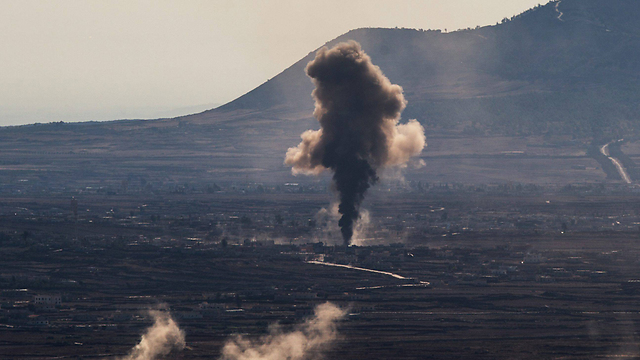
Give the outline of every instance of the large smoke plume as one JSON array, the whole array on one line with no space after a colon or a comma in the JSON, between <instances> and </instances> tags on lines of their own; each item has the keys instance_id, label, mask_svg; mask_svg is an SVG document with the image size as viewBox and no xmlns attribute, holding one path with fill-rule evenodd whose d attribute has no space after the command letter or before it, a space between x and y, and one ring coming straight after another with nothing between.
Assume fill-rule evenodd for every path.
<instances>
[{"instance_id":1,"label":"large smoke plume","mask_svg":"<svg viewBox=\"0 0 640 360\"><path fill-rule=\"evenodd\" d=\"M179 351L185 347L185 338L184 333L170 316L169 313L162 311L151 311L150 313L154 319L154 324L143 334L139 343L132 349L128 355L118 360L153 360L158 359L167 355L174 350Z\"/></svg>"},{"instance_id":2,"label":"large smoke plume","mask_svg":"<svg viewBox=\"0 0 640 360\"><path fill-rule=\"evenodd\" d=\"M357 42L352 41L341 43L330 49L324 47L317 52L316 58L307 65L306 71L316 87L312 94L315 100L314 114L322 129L305 131L301 136L303 142L287 151L285 163L292 166L292 174L318 174L329 168L333 173L334 184L339 196L339 211L342 216L339 223L344 241L348 244L353 234L353 226L359 215L359 207L368 188L378 180L377 171L380 167L395 166L404 166L411 157L420 153L425 145L424 128L414 119L405 124L399 124L400 115L406 104L401 87L391 83L378 67L372 64L370 57L364 53Z\"/></svg>"},{"instance_id":3,"label":"large smoke plume","mask_svg":"<svg viewBox=\"0 0 640 360\"><path fill-rule=\"evenodd\" d=\"M277 327L272 327L269 334L255 341L248 340L240 336L230 340L226 343L222 351L221 360L275 360L279 359L298 360L313 359L318 357L322 351L326 350L337 337L336 322L344 316L345 312L338 307L330 303L326 303L316 307L314 316L289 332L283 332Z\"/></svg>"}]
</instances>

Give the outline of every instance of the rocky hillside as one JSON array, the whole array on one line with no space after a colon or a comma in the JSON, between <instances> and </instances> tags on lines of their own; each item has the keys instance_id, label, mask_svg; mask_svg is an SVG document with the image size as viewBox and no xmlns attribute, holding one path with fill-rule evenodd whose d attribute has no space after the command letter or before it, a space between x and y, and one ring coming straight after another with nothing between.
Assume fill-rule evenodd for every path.
<instances>
[{"instance_id":1,"label":"rocky hillside","mask_svg":"<svg viewBox=\"0 0 640 360\"><path fill-rule=\"evenodd\" d=\"M628 140L639 134L640 94L640 2L636 0L561 0L537 7L496 25L447 33L407 29L356 29L329 42L328 46L347 40L356 40L393 82L403 86L409 104L403 115L404 119L415 118L425 125L429 145L422 158L428 166L407 172L407 178L432 182L523 182L556 183L604 181L602 166L586 152L592 143L601 144L623 136ZM46 124L0 128L0 179L12 182L28 179L44 185L71 182L97 184L142 176L164 182L211 181L241 181L272 182L291 181L292 176L282 162L287 148L296 145L302 131L319 126L313 117L312 85L303 70L314 55L314 51L277 76L236 100L216 109L177 118L145 121L128 120L98 123ZM627 154L639 162L639 154Z\"/></svg>"},{"instance_id":2,"label":"rocky hillside","mask_svg":"<svg viewBox=\"0 0 640 360\"><path fill-rule=\"evenodd\" d=\"M511 19L505 19L499 25L446 33L405 29L357 29L326 44L330 46L341 41L356 40L393 82L403 86L409 104L404 116L418 119L431 128L458 129L467 131L521 135L556 133L583 137L598 136L637 129L636 115L640 112L638 82L640 72L640 2L633 0L562 0L537 7ZM309 95L313 88L303 69L315 54L309 55L261 86L217 110L199 115L209 117L228 110L247 109L264 110L278 108L310 110L314 107Z\"/></svg>"}]
</instances>

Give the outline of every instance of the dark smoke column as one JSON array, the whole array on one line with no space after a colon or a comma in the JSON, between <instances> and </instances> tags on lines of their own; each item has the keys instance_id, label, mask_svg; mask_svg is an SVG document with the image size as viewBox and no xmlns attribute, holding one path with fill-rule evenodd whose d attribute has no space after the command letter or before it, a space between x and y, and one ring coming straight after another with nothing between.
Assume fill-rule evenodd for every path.
<instances>
[{"instance_id":1,"label":"dark smoke column","mask_svg":"<svg viewBox=\"0 0 640 360\"><path fill-rule=\"evenodd\" d=\"M398 124L400 115L406 104L401 87L390 83L378 67L372 64L370 57L362 51L359 43L352 41L339 44L330 50L325 47L319 50L315 59L307 65L306 71L316 87L312 94L315 100L314 116L318 119L321 129L316 131L308 130L302 134L302 143L286 152L285 164L293 166L292 173L318 174L327 169L334 172L333 178L340 202L339 211L342 216L339 222L344 241L348 244L353 234L353 226L359 215L359 207L368 188L377 181L377 169L386 166L405 166L410 157L419 154L425 145L424 129L415 119L405 124Z\"/></svg>"}]
</instances>

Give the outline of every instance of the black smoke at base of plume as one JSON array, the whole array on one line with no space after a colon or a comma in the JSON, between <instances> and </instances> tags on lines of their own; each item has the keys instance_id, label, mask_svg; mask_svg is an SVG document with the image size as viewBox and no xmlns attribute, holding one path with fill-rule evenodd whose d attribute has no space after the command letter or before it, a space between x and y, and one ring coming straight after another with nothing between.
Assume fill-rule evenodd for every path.
<instances>
[{"instance_id":1,"label":"black smoke at base of plume","mask_svg":"<svg viewBox=\"0 0 640 360\"><path fill-rule=\"evenodd\" d=\"M349 243L353 235L353 225L359 216L359 208L369 187L377 182L378 178L375 171L367 161L360 159L346 158L337 160L334 175L335 187L339 194L340 201L338 211L342 216L338 223L345 243Z\"/></svg>"},{"instance_id":2,"label":"black smoke at base of plume","mask_svg":"<svg viewBox=\"0 0 640 360\"><path fill-rule=\"evenodd\" d=\"M345 311L334 305L327 302L316 307L314 316L308 319L303 323L298 325L292 330L288 332L283 331L277 326L271 327L269 334L253 341L239 336L227 341L222 351L221 360L269 360L278 359L301 360L318 358L320 354L328 349L337 338L337 322L345 316Z\"/></svg>"},{"instance_id":3,"label":"black smoke at base of plume","mask_svg":"<svg viewBox=\"0 0 640 360\"><path fill-rule=\"evenodd\" d=\"M312 242L321 242L325 244L332 245L336 245L336 239L335 234L340 233L340 228L338 223L342 215L338 211L339 204L333 201L328 208L321 208L314 216L316 227L311 234L312 238ZM359 208L359 216L356 220L353 227L353 234L351 240L351 245L362 246L369 245L370 239L369 239L372 222L370 217L370 213L367 209Z\"/></svg>"},{"instance_id":4,"label":"black smoke at base of plume","mask_svg":"<svg viewBox=\"0 0 640 360\"><path fill-rule=\"evenodd\" d=\"M293 174L302 174L316 175L327 169L332 170L335 189L338 193L340 218L339 224L344 242L348 245L353 235L353 227L359 216L359 208L369 187L378 181L377 170L382 167L405 167L410 157L418 155L425 146L424 128L414 119L405 124L398 124L400 115L406 104L401 87L390 82L355 40L345 43L341 43L330 49L325 47L319 50L315 59L307 64L306 71L316 87L312 94L315 100L314 115L322 128L316 131L308 130L301 135L302 143L286 152L285 164L291 165Z\"/></svg>"}]
</instances>

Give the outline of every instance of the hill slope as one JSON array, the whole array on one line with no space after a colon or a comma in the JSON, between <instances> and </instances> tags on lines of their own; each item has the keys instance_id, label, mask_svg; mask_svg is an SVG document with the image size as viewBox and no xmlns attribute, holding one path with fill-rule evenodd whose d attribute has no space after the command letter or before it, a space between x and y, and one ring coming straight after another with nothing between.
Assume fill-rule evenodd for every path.
<instances>
[{"instance_id":1,"label":"hill slope","mask_svg":"<svg viewBox=\"0 0 640 360\"><path fill-rule=\"evenodd\" d=\"M428 167L409 171L407 178L432 182L518 182L561 183L605 180L605 174L598 163L586 154L591 142L637 133L640 108L640 22L640 2L633 0L563 0L537 7L498 25L449 33L403 29L357 29L329 42L328 46L347 40L356 40L393 82L402 85L409 104L403 115L405 119L416 118L426 126L429 146L423 157ZM302 131L319 126L312 116L313 102L310 95L314 87L304 73L304 67L315 56L313 52L274 78L234 101L216 109L173 119L97 123L33 125L0 129L0 176L7 184L26 179L43 186L71 182L80 186L113 183L116 188L123 179L146 178L162 183L231 181L279 182L293 179L282 162L286 149L297 144Z\"/></svg>"},{"instance_id":2,"label":"hill slope","mask_svg":"<svg viewBox=\"0 0 640 360\"><path fill-rule=\"evenodd\" d=\"M612 131L609 124L624 128L623 133L636 128L635 120L638 112L638 80L640 76L640 3L633 0L563 0L530 10L499 25L449 33L400 29L360 29L352 31L330 42L329 46L341 41L356 40L393 82L403 86L409 104L404 117L417 118L431 128L477 127L494 133L523 134L554 132L579 136L595 136ZM304 67L314 57L312 53L255 90L213 112L241 109L265 110L280 107L310 110L313 106L310 96L313 86L304 74Z\"/></svg>"}]
</instances>

